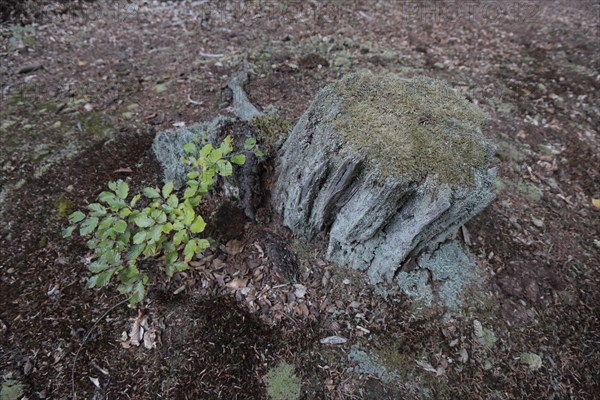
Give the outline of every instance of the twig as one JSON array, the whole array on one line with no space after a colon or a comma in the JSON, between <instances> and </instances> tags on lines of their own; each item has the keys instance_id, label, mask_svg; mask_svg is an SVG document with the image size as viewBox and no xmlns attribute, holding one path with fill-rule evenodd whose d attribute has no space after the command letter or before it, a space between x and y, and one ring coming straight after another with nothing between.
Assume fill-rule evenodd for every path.
<instances>
[{"instance_id":1,"label":"twig","mask_svg":"<svg viewBox=\"0 0 600 400\"><path fill-rule=\"evenodd\" d=\"M220 58L224 56L224 54L213 54L209 53L199 52L199 55L203 57L210 58Z\"/></svg>"},{"instance_id":2,"label":"twig","mask_svg":"<svg viewBox=\"0 0 600 400\"><path fill-rule=\"evenodd\" d=\"M72 367L71 375L72 393L73 400L77 399L75 387L75 370L77 361L79 354L89 337L91 333L100 321L106 317L109 313L118 307L130 300L130 297L113 306L106 311L98 318L96 320L92 326L87 332L80 346L75 355Z\"/></svg>"},{"instance_id":3,"label":"twig","mask_svg":"<svg viewBox=\"0 0 600 400\"><path fill-rule=\"evenodd\" d=\"M191 98L191 95L188 95L188 99L189 103L196 105L202 105L203 103L203 101L196 101Z\"/></svg>"}]
</instances>

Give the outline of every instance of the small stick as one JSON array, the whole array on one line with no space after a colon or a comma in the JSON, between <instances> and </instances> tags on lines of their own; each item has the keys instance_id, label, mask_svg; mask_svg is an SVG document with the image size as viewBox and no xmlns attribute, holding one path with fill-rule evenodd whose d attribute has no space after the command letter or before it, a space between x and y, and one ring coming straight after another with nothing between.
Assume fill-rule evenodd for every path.
<instances>
[{"instance_id":1,"label":"small stick","mask_svg":"<svg viewBox=\"0 0 600 400\"><path fill-rule=\"evenodd\" d=\"M96 320L92 326L87 332L80 346L75 355L72 367L71 375L72 391L73 400L77 399L75 387L75 369L77 361L79 354L87 340L88 340L89 336L94 329L100 321L106 317L109 313L121 305L125 303L131 299L129 297L113 306L106 311L98 318Z\"/></svg>"},{"instance_id":2,"label":"small stick","mask_svg":"<svg viewBox=\"0 0 600 400\"><path fill-rule=\"evenodd\" d=\"M203 103L203 101L196 101L191 98L191 95L188 95L188 99L189 103L196 105L202 105Z\"/></svg>"}]
</instances>

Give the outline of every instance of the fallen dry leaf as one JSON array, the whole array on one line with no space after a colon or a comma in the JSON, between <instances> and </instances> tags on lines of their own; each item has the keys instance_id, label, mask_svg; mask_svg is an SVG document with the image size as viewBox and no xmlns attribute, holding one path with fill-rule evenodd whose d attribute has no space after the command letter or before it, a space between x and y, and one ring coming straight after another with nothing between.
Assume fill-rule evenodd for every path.
<instances>
[{"instance_id":1,"label":"fallen dry leaf","mask_svg":"<svg viewBox=\"0 0 600 400\"><path fill-rule=\"evenodd\" d=\"M223 250L228 254L233 256L238 254L242 252L244 247L243 243L241 241L237 240L230 240L225 246Z\"/></svg>"},{"instance_id":2,"label":"fallen dry leaf","mask_svg":"<svg viewBox=\"0 0 600 400\"><path fill-rule=\"evenodd\" d=\"M301 284L296 284L294 285L295 289L294 294L297 298L303 298L305 295L307 291L307 287Z\"/></svg>"},{"instance_id":3,"label":"fallen dry leaf","mask_svg":"<svg viewBox=\"0 0 600 400\"><path fill-rule=\"evenodd\" d=\"M129 333L130 339L129 344L136 347L140 345L140 342L143 338L142 324L144 319L144 314L142 310L138 310L138 316L134 322L131 329L130 334Z\"/></svg>"},{"instance_id":4,"label":"fallen dry leaf","mask_svg":"<svg viewBox=\"0 0 600 400\"><path fill-rule=\"evenodd\" d=\"M247 285L248 279L234 278L236 279L234 279L226 284L227 287L231 288L236 289L236 290L244 287Z\"/></svg>"},{"instance_id":5,"label":"fallen dry leaf","mask_svg":"<svg viewBox=\"0 0 600 400\"><path fill-rule=\"evenodd\" d=\"M100 383L98 378L89 377L90 381L99 389L101 388Z\"/></svg>"},{"instance_id":6,"label":"fallen dry leaf","mask_svg":"<svg viewBox=\"0 0 600 400\"><path fill-rule=\"evenodd\" d=\"M429 362L422 360L415 360L416 364L420 367L424 369L426 371L436 373L437 376L438 372Z\"/></svg>"},{"instance_id":7,"label":"fallen dry leaf","mask_svg":"<svg viewBox=\"0 0 600 400\"><path fill-rule=\"evenodd\" d=\"M592 199L592 204L593 204L595 208L600 209L600 199Z\"/></svg>"}]
</instances>

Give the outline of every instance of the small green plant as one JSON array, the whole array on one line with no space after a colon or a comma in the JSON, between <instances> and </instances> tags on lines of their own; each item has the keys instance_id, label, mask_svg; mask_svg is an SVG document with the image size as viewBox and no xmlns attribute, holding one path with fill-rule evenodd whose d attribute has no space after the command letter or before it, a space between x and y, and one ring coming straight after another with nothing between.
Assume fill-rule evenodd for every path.
<instances>
[{"instance_id":1,"label":"small green plant","mask_svg":"<svg viewBox=\"0 0 600 400\"><path fill-rule=\"evenodd\" d=\"M89 288L106 286L114 276L119 281L118 292L130 294L130 304L135 305L143 300L149 278L148 274L139 271L140 263L153 257L164 256L164 271L169 278L176 272L187 270L192 259L210 246L208 239L196 237L204 231L206 224L201 215L197 214L195 209L217 181L218 176L226 177L233 173L233 164L243 165L247 158L241 153L233 154L232 138L227 136L217 149L210 143L199 146L198 141L188 143L183 147L187 155L180 160L192 170L186 175L189 179L182 195L176 193L172 182L165 183L160 190L149 187L144 188L142 193L129 198L129 187L125 181L108 182L109 191L99 193L98 202L87 205L87 213L76 211L69 216L70 226L63 231L63 237L70 237L78 227L80 236L92 236L87 242L87 247L94 251L88 268L93 274L86 283ZM256 143L255 139L248 138L244 146L245 150L254 150Z\"/></svg>"},{"instance_id":2,"label":"small green plant","mask_svg":"<svg viewBox=\"0 0 600 400\"><path fill-rule=\"evenodd\" d=\"M265 377L266 386L269 397L273 400L296 400L300 398L301 392L301 383L300 378L296 375L294 366L286 362L282 362L276 367L270 370Z\"/></svg>"},{"instance_id":3,"label":"small green plant","mask_svg":"<svg viewBox=\"0 0 600 400\"><path fill-rule=\"evenodd\" d=\"M34 36L34 30L32 26L28 25L23 26L21 25L10 25L10 29L13 35L9 39L9 46L12 48L18 48L23 46L34 47L36 44L36 40Z\"/></svg>"}]
</instances>

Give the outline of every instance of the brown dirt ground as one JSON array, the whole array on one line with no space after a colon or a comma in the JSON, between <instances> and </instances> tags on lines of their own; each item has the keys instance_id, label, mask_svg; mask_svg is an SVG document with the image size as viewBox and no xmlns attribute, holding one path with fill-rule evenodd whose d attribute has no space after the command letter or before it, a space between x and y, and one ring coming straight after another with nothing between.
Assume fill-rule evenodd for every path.
<instances>
[{"instance_id":1,"label":"brown dirt ground","mask_svg":"<svg viewBox=\"0 0 600 400\"><path fill-rule=\"evenodd\" d=\"M78 359L75 380L79 398L266 398L262 376L282 359L295 364L303 383L303 398L392 398L479 398L483 399L554 398L592 399L600 390L600 212L590 201L600 197L599 87L600 77L599 4L594 1L433 3L358 0L319 2L140 2L45 3L44 9L22 20L34 29L29 32L14 28L19 18L0 23L0 186L4 202L0 235L0 378L22 381L28 398L70 398L73 360L87 330L102 313L121 300L113 289L85 290L87 250L82 242L61 240L60 232L66 223L65 214L93 200L109 179L126 178L134 190L160 182L160 172L149 148L154 134L179 122L191 123L231 112L227 83L246 53L252 66L249 97L259 108L274 104L289 121L297 120L320 87L343 74L363 68L445 79L491 115L486 134L498 144L497 164L501 174L498 199L467 226L478 265L490 275L488 299L464 310L464 317L441 323L439 310L415 314L403 299L381 299L355 274L322 261L318 246L294 242L272 214L263 225L238 219L239 236L229 224L214 235L239 239L243 249L238 253L223 245L212 250L198 267L167 282L158 276L149 293L144 310L161 332L157 349L123 348L120 333L129 330L136 311L119 306L93 330ZM319 344L319 338L336 334L386 355L386 364L398 370L403 382L388 385L371 376L359 376L348 371L347 345L333 348ZM308 287L305 298L293 297L282 270L264 253L274 241L294 250L299 262L298 283ZM472 335L474 318L493 331L498 341L492 346L480 346ZM523 351L542 355L542 368L532 372L518 360ZM444 371L439 377L416 366L414 360L425 360ZM220 200L214 199L203 208L219 222ZM460 348L469 354L467 362L458 361ZM38 64L44 68L18 73L22 68ZM248 293L236 286L240 281L248 285ZM99 378L100 390L89 378Z\"/></svg>"}]
</instances>

